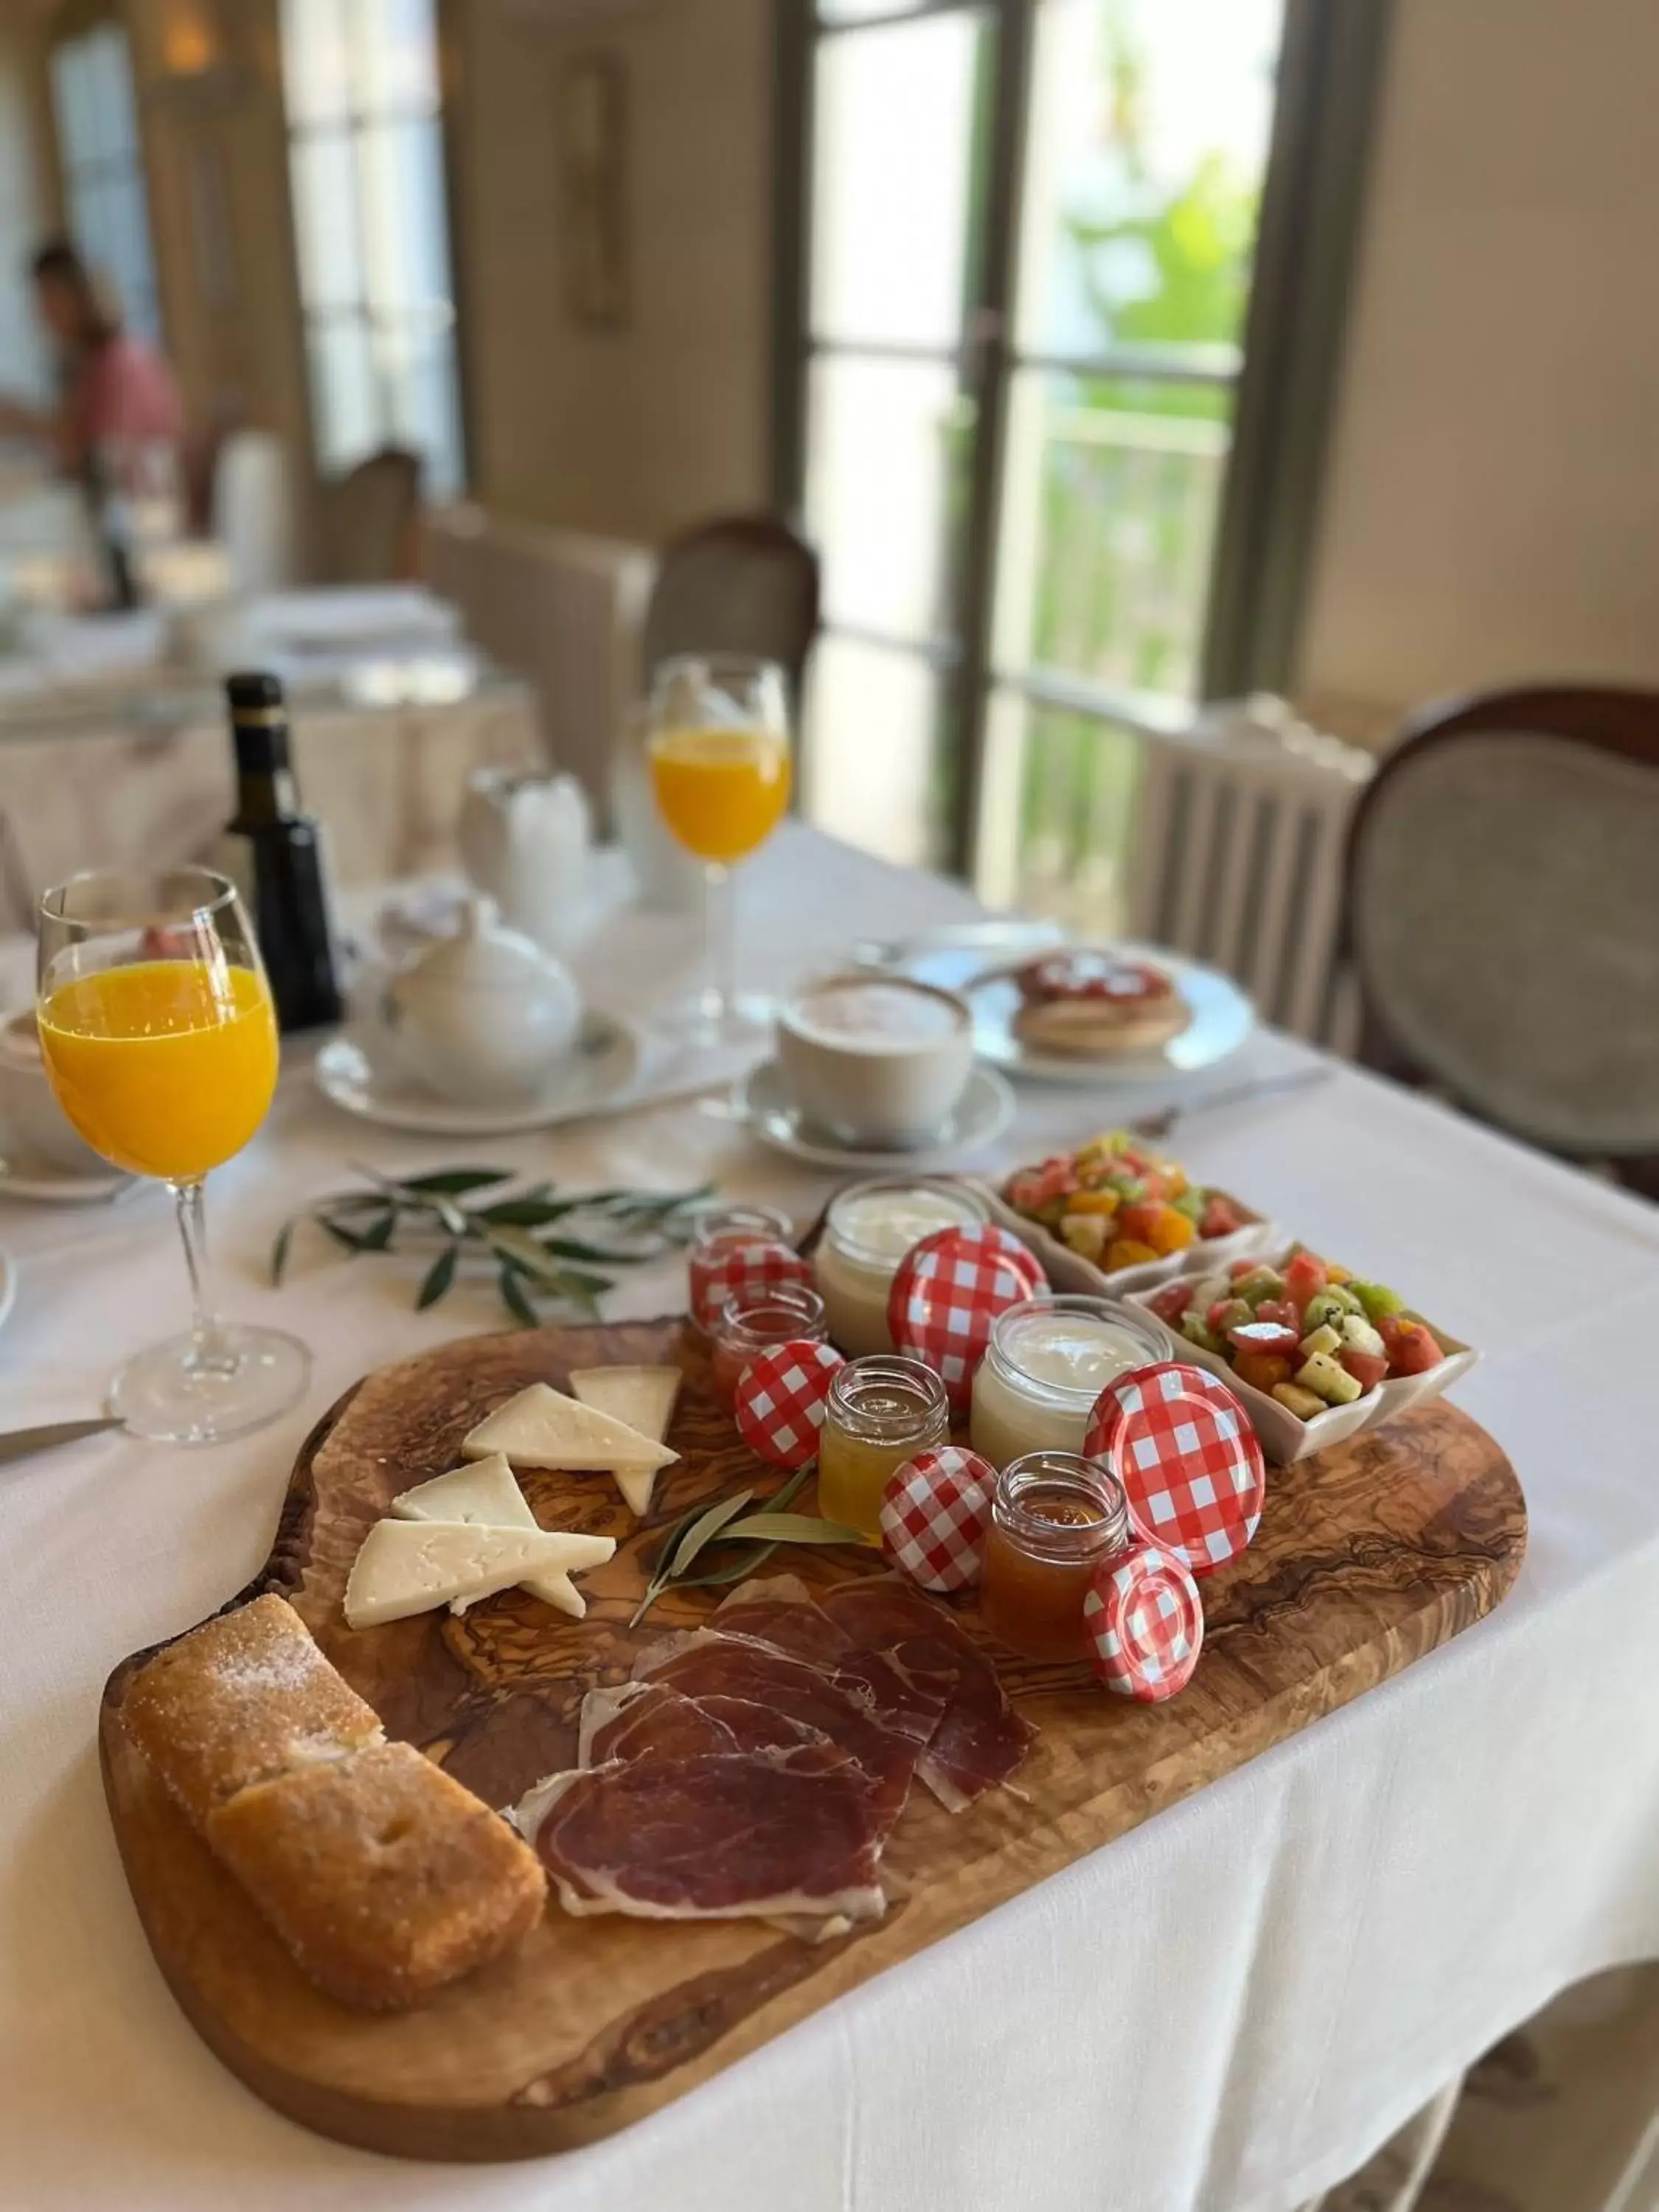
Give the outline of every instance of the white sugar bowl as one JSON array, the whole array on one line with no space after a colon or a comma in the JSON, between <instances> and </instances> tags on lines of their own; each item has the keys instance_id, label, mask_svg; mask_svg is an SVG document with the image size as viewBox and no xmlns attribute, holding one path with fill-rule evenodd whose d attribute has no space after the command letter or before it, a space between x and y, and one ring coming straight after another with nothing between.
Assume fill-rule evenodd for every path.
<instances>
[{"instance_id":1,"label":"white sugar bowl","mask_svg":"<svg viewBox=\"0 0 1659 2212\"><path fill-rule=\"evenodd\" d=\"M410 1070L439 1096L465 1105L507 1105L533 1097L570 1053L580 1030L582 1009L579 989L566 967L524 935L501 927L494 900L480 896L466 901L458 934L441 939L415 957L387 986L383 1000L386 1024Z\"/></svg>"}]
</instances>

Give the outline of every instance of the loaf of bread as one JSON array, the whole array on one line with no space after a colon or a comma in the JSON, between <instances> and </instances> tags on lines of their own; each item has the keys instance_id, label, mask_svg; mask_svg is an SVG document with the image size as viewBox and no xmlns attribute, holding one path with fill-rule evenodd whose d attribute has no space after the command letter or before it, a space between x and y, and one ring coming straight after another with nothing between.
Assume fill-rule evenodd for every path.
<instances>
[{"instance_id":1,"label":"loaf of bread","mask_svg":"<svg viewBox=\"0 0 1659 2212\"><path fill-rule=\"evenodd\" d=\"M270 1595L206 1624L158 1654L129 1680L120 1709L123 1723L185 1813L312 1979L341 2002L372 2008L405 2008L505 1950L535 1923L544 1900L544 1876L536 1853L496 1814L410 1744L386 1741L377 1715L325 1659L294 1609Z\"/></svg>"},{"instance_id":2,"label":"loaf of bread","mask_svg":"<svg viewBox=\"0 0 1659 2212\"><path fill-rule=\"evenodd\" d=\"M124 1724L199 1830L219 1807L245 1788L384 1740L379 1716L348 1685L319 1649L297 1613L281 1597L270 1594L204 1624L157 1654L130 1680L121 1708Z\"/></svg>"},{"instance_id":3,"label":"loaf of bread","mask_svg":"<svg viewBox=\"0 0 1659 2212\"><path fill-rule=\"evenodd\" d=\"M409 1744L392 1741L245 1790L212 1814L206 1837L310 1978L340 2002L370 2008L404 2008L419 2003L441 1986L500 1954L532 1926L544 1904L544 1878L537 1856L495 1813Z\"/></svg>"}]
</instances>

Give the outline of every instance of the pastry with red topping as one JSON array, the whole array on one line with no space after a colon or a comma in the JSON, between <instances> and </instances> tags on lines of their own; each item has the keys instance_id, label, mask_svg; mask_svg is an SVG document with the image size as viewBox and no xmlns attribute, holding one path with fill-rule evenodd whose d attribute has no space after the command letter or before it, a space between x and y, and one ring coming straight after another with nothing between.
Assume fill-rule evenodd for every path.
<instances>
[{"instance_id":1,"label":"pastry with red topping","mask_svg":"<svg viewBox=\"0 0 1659 2212\"><path fill-rule=\"evenodd\" d=\"M1109 1056L1156 1048L1188 1027L1191 1014L1170 975L1151 963L1126 957L1108 949L1071 948L1042 955L1014 971L1022 1001L1012 1026L1022 1042L1034 1050L1085 1057Z\"/></svg>"}]
</instances>

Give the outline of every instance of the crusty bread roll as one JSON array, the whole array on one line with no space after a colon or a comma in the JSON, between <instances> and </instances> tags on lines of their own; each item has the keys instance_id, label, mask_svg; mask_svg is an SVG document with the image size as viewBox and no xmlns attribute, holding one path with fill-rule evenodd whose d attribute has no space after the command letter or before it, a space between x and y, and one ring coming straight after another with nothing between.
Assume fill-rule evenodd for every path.
<instances>
[{"instance_id":1,"label":"crusty bread roll","mask_svg":"<svg viewBox=\"0 0 1659 2212\"><path fill-rule=\"evenodd\" d=\"M379 1715L348 1686L318 1647L298 1614L283 1598L270 1594L204 1624L157 1654L129 1681L120 1711L124 1724L199 1830L216 1808L246 1787L384 1740Z\"/></svg>"},{"instance_id":2,"label":"crusty bread roll","mask_svg":"<svg viewBox=\"0 0 1659 2212\"><path fill-rule=\"evenodd\" d=\"M497 1956L532 1926L544 1904L544 1878L538 1856L495 1813L409 1744L392 1741L246 1790L216 1811L207 1824L207 1838L312 1979L343 2003L369 2008L401 2008L417 2004L446 1983Z\"/></svg>"}]
</instances>

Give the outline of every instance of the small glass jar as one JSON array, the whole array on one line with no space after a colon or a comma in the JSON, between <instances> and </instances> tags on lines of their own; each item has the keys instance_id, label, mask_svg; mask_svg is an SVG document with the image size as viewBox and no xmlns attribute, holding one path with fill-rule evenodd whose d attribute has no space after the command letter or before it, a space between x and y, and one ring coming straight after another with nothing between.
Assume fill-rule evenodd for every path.
<instances>
[{"instance_id":1,"label":"small glass jar","mask_svg":"<svg viewBox=\"0 0 1659 2212\"><path fill-rule=\"evenodd\" d=\"M944 1180L895 1176L850 1184L830 1203L813 1260L815 1280L825 1303L830 1340L851 1358L894 1350L887 1320L888 1293L899 1263L915 1243L944 1228L975 1226L989 1218L986 1200L967 1186Z\"/></svg>"},{"instance_id":2,"label":"small glass jar","mask_svg":"<svg viewBox=\"0 0 1659 2212\"><path fill-rule=\"evenodd\" d=\"M872 1355L854 1359L837 1370L830 1392L819 1437L817 1491L819 1511L824 1518L855 1528L871 1543L879 1541L879 1511L886 1484L894 1470L919 1452L944 1445L949 1439L949 1407L944 1384L937 1373L917 1361L896 1356Z\"/></svg>"},{"instance_id":3,"label":"small glass jar","mask_svg":"<svg viewBox=\"0 0 1659 2212\"><path fill-rule=\"evenodd\" d=\"M1128 1549L1133 1534L1124 1491L1117 1478L1101 1462L1066 1451L1041 1450L1024 1455L1001 1471L994 1494L981 1574L979 1609L985 1629L1009 1648L1034 1661L1072 1661L1086 1656L1083 1605L1092 1576L1101 1563Z\"/></svg>"},{"instance_id":4,"label":"small glass jar","mask_svg":"<svg viewBox=\"0 0 1659 2212\"><path fill-rule=\"evenodd\" d=\"M787 1216L775 1207L757 1204L704 1207L694 1218L694 1232L688 1250L690 1316L696 1326L710 1333L725 1303L726 1289L712 1279L720 1262L745 1244L793 1243L793 1228Z\"/></svg>"},{"instance_id":5,"label":"small glass jar","mask_svg":"<svg viewBox=\"0 0 1659 2212\"><path fill-rule=\"evenodd\" d=\"M781 1284L768 1288L738 1292L727 1299L714 1328L711 1358L711 1378L716 1399L729 1409L734 1403L738 1379L744 1366L761 1352L774 1345L796 1340L826 1341L823 1302L817 1291L805 1285Z\"/></svg>"},{"instance_id":6,"label":"small glass jar","mask_svg":"<svg viewBox=\"0 0 1659 2212\"><path fill-rule=\"evenodd\" d=\"M1028 1452L1043 1449L1082 1453L1094 1405L1102 1391L1115 1376L1170 1357L1169 1340L1159 1326L1135 1308L1088 1295L1034 1297L1006 1310L994 1322L987 1352L974 1376L969 1433L973 1449L1000 1469Z\"/></svg>"}]
</instances>

